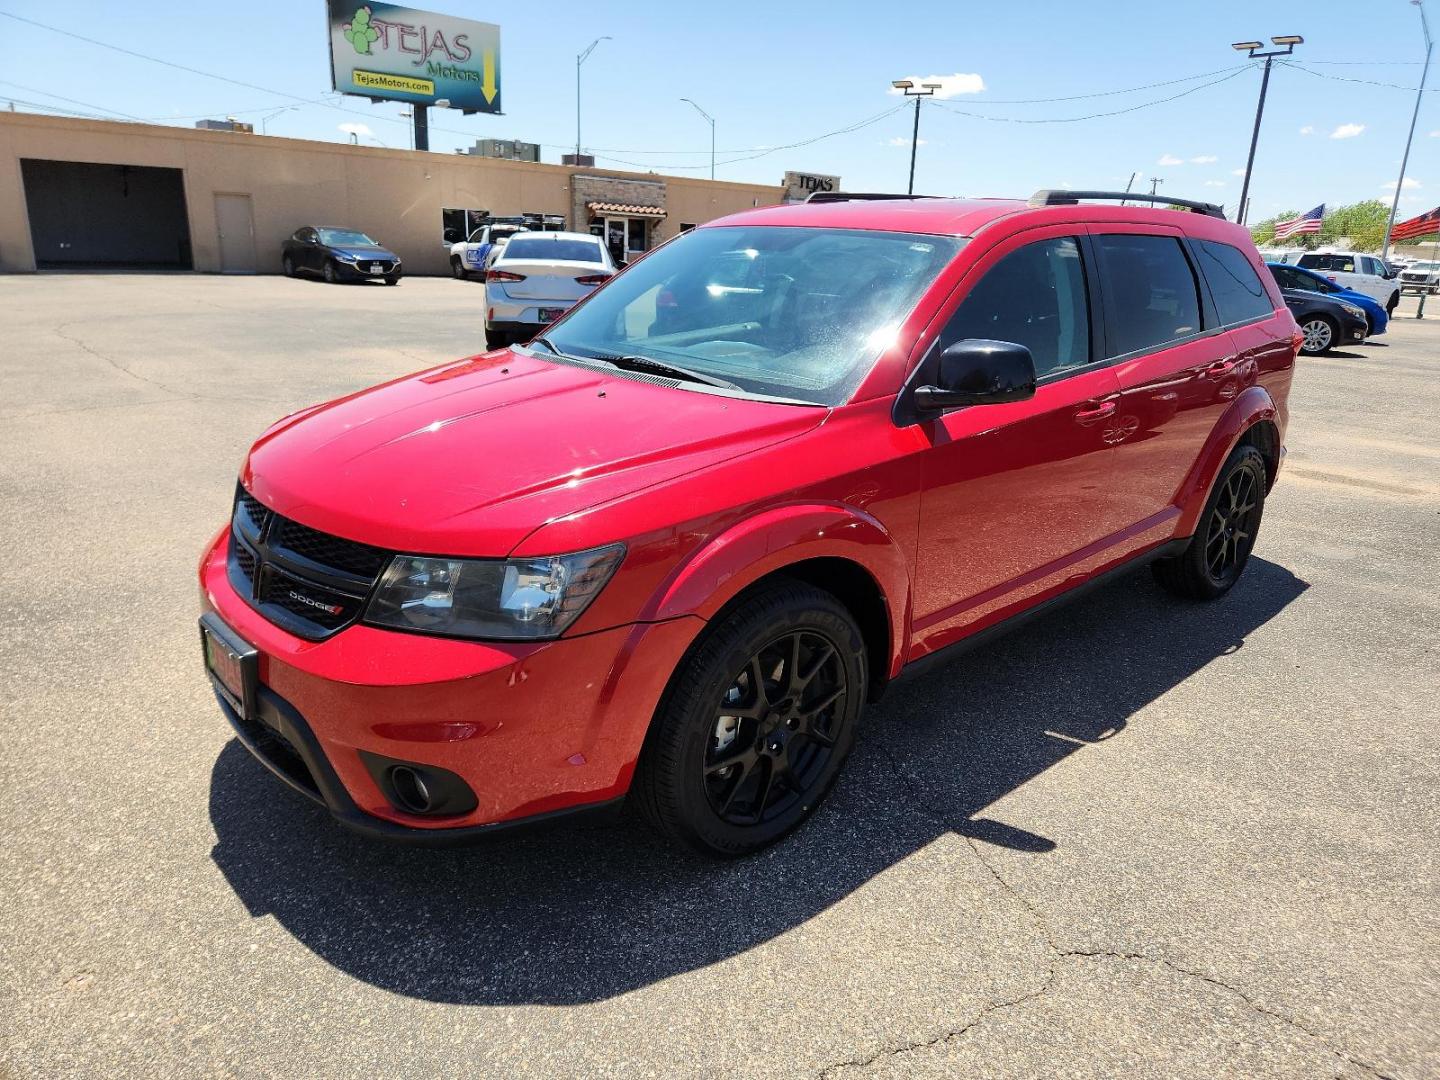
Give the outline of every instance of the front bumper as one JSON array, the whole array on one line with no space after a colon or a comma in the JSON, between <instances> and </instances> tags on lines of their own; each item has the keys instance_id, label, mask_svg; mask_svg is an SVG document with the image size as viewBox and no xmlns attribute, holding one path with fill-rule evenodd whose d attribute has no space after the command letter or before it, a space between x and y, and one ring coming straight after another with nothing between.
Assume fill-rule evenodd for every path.
<instances>
[{"instance_id":1,"label":"front bumper","mask_svg":"<svg viewBox=\"0 0 1440 1080\"><path fill-rule=\"evenodd\" d=\"M403 268L397 261L389 271L372 271L368 269L371 263L362 260L359 264L335 260L334 264L337 268L337 275L343 280L381 280L398 279L402 276Z\"/></svg>"},{"instance_id":2,"label":"front bumper","mask_svg":"<svg viewBox=\"0 0 1440 1080\"><path fill-rule=\"evenodd\" d=\"M265 619L232 590L225 568L229 529L216 536L200 564L202 605L259 652L255 716L247 720L217 694L222 709L245 747L291 787L322 803L346 826L368 834L429 844L465 842L509 826L606 806L625 796L648 724L669 677L703 622L695 617L617 628L551 642L516 644L468 642L354 625L319 643L297 638ZM473 811L445 817L410 814L394 806L365 763L363 753L433 767L459 776L476 795Z\"/></svg>"}]
</instances>

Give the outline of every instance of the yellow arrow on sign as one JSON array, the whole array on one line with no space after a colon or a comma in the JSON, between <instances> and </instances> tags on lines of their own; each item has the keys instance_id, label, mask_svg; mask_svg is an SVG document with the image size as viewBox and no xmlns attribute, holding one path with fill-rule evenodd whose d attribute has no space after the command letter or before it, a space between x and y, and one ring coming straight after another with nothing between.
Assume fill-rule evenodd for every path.
<instances>
[{"instance_id":1,"label":"yellow arrow on sign","mask_svg":"<svg viewBox=\"0 0 1440 1080\"><path fill-rule=\"evenodd\" d=\"M493 103L495 97L498 92L498 88L495 77L495 55L493 49L486 49L483 53L483 76L482 89L487 103Z\"/></svg>"}]
</instances>

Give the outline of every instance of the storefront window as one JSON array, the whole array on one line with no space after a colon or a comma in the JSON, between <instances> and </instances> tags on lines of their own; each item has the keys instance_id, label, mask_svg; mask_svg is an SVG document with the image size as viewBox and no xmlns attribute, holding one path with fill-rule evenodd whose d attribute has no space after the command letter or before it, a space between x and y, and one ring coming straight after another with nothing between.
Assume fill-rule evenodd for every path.
<instances>
[{"instance_id":1,"label":"storefront window","mask_svg":"<svg viewBox=\"0 0 1440 1080\"><path fill-rule=\"evenodd\" d=\"M628 251L637 253L647 250L647 220L642 218L630 218L628 225Z\"/></svg>"}]
</instances>

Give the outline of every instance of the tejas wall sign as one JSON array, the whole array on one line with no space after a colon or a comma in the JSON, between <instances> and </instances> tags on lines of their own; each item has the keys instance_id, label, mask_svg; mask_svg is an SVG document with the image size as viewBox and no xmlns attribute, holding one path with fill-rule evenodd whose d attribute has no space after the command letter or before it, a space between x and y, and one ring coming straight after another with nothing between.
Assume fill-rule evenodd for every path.
<instances>
[{"instance_id":1,"label":"tejas wall sign","mask_svg":"<svg viewBox=\"0 0 1440 1080\"><path fill-rule=\"evenodd\" d=\"M329 0L330 46L334 89L347 94L425 104L447 99L451 107L470 112L501 113L499 26L378 2L361 4L353 0Z\"/></svg>"}]
</instances>

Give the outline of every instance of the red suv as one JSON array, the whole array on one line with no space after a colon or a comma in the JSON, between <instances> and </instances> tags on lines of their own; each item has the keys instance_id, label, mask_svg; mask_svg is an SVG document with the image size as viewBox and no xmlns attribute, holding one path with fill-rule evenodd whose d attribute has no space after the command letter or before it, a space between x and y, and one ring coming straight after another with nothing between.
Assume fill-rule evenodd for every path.
<instances>
[{"instance_id":1,"label":"red suv","mask_svg":"<svg viewBox=\"0 0 1440 1080\"><path fill-rule=\"evenodd\" d=\"M1298 330L1246 231L1203 202L1186 211L1118 205L1109 193L1042 192L1028 201L835 196L741 213L687 233L638 260L527 345L485 353L292 414L266 431L244 461L231 517L200 561L205 659L221 706L245 746L277 775L362 833L437 843L469 839L517 824L629 801L664 833L703 853L737 856L792 830L827 794L852 746L862 708L891 682L1116 573L1149 561L1161 585L1191 600L1222 596L1242 574L1280 464Z\"/></svg>"}]
</instances>

